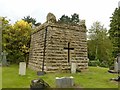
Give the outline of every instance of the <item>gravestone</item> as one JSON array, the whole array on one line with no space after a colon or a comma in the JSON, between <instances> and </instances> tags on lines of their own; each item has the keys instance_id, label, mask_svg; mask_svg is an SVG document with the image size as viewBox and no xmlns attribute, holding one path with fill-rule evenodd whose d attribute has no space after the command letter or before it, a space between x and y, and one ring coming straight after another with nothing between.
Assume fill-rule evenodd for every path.
<instances>
[{"instance_id":1,"label":"gravestone","mask_svg":"<svg viewBox=\"0 0 120 90\"><path fill-rule=\"evenodd\" d=\"M120 74L120 53L118 53L117 56L118 67L118 71Z\"/></svg>"},{"instance_id":2,"label":"gravestone","mask_svg":"<svg viewBox=\"0 0 120 90\"><path fill-rule=\"evenodd\" d=\"M76 63L71 63L71 73L76 73Z\"/></svg>"},{"instance_id":3,"label":"gravestone","mask_svg":"<svg viewBox=\"0 0 120 90\"><path fill-rule=\"evenodd\" d=\"M117 56L117 62L115 63L115 67L113 68L117 71L118 77L116 78L109 79L115 81L120 82L120 74L119 76L120 70L120 53L118 53Z\"/></svg>"},{"instance_id":4,"label":"gravestone","mask_svg":"<svg viewBox=\"0 0 120 90\"><path fill-rule=\"evenodd\" d=\"M2 57L2 66L7 66L8 65L6 57L8 54L6 51L4 51L1 53Z\"/></svg>"},{"instance_id":5,"label":"gravestone","mask_svg":"<svg viewBox=\"0 0 120 90\"><path fill-rule=\"evenodd\" d=\"M44 80L40 78L41 79L36 79L32 80L30 86L30 90L43 90L45 89L46 90L46 88L50 88L49 84L44 81ZM38 88L39 88L40 89L38 89Z\"/></svg>"},{"instance_id":6,"label":"gravestone","mask_svg":"<svg viewBox=\"0 0 120 90\"><path fill-rule=\"evenodd\" d=\"M20 62L19 67L19 75L26 75L26 63L24 62Z\"/></svg>"},{"instance_id":7,"label":"gravestone","mask_svg":"<svg viewBox=\"0 0 120 90\"><path fill-rule=\"evenodd\" d=\"M60 77L62 78L56 77L56 87L59 88L69 88L73 86L74 84L74 79L73 81L74 77L70 76L72 77Z\"/></svg>"},{"instance_id":8,"label":"gravestone","mask_svg":"<svg viewBox=\"0 0 120 90\"><path fill-rule=\"evenodd\" d=\"M45 75L43 74L47 74L43 71L37 71L37 75L40 76Z\"/></svg>"},{"instance_id":9,"label":"gravestone","mask_svg":"<svg viewBox=\"0 0 120 90\"><path fill-rule=\"evenodd\" d=\"M118 62L116 60L114 63L114 71L117 72L118 72Z\"/></svg>"}]
</instances>

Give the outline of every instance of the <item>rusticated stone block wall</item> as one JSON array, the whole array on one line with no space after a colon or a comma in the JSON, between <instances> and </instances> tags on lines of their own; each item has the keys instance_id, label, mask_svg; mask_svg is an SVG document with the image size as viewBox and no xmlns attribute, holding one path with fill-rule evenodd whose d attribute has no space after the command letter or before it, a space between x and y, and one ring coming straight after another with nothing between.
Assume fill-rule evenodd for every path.
<instances>
[{"instance_id":1,"label":"rusticated stone block wall","mask_svg":"<svg viewBox=\"0 0 120 90\"><path fill-rule=\"evenodd\" d=\"M48 23L46 22L38 27L36 32L34 32L31 36L31 45L29 57L29 67L35 70L40 71L42 70L43 59L44 51L45 33L47 28L46 40L45 57L44 70L47 72L54 72L66 70L70 69L71 62L72 63L76 63L77 65L77 69L82 70L86 69L88 68L87 51L86 33L86 29L85 25L80 25L74 26L62 24L56 23ZM68 47L68 43L70 43L70 48L74 48L74 50L70 50L70 62L68 62L68 50L64 49L64 47Z\"/></svg>"}]
</instances>

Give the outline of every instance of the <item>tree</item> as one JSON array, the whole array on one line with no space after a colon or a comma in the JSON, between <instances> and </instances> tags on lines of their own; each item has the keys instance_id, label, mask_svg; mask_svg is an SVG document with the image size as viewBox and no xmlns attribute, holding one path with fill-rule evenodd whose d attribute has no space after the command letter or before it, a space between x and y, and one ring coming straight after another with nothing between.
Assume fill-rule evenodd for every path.
<instances>
[{"instance_id":1,"label":"tree","mask_svg":"<svg viewBox=\"0 0 120 90\"><path fill-rule=\"evenodd\" d=\"M70 17L66 16L67 15L62 15L60 19L58 21L59 23L63 23L67 24L71 23Z\"/></svg>"},{"instance_id":2,"label":"tree","mask_svg":"<svg viewBox=\"0 0 120 90\"><path fill-rule=\"evenodd\" d=\"M72 19L71 17L71 22L74 24L78 24L79 20L79 14L73 13L75 14L71 15Z\"/></svg>"},{"instance_id":3,"label":"tree","mask_svg":"<svg viewBox=\"0 0 120 90\"><path fill-rule=\"evenodd\" d=\"M60 19L58 21L59 23L72 24L78 24L79 20L79 14L73 13L75 14L71 15L71 17L64 15L62 15Z\"/></svg>"},{"instance_id":4,"label":"tree","mask_svg":"<svg viewBox=\"0 0 120 90\"><path fill-rule=\"evenodd\" d=\"M8 55L9 61L10 61L14 63L18 63L20 61L26 61L27 63L28 58L30 43L30 39L31 29L32 31L31 25L24 21L25 20L19 20L21 21L17 21L14 25L12 25L7 29L5 29L3 34L4 36L4 45L5 43L4 48L8 53Z\"/></svg>"},{"instance_id":5,"label":"tree","mask_svg":"<svg viewBox=\"0 0 120 90\"><path fill-rule=\"evenodd\" d=\"M38 26L42 23L36 23L36 19L29 16L27 16L22 19L23 20L29 23L32 23L32 25L37 26Z\"/></svg>"},{"instance_id":6,"label":"tree","mask_svg":"<svg viewBox=\"0 0 120 90\"><path fill-rule=\"evenodd\" d=\"M113 63L112 54L112 44L110 39L109 38L106 28L103 28L105 27L101 25L100 22L96 22L92 24L94 25L90 27L92 28L89 29L89 33L88 48L88 54L90 61L91 59L94 60L98 60L100 62L101 66L106 66L111 65L112 61Z\"/></svg>"},{"instance_id":7,"label":"tree","mask_svg":"<svg viewBox=\"0 0 120 90\"><path fill-rule=\"evenodd\" d=\"M113 47L113 55L115 58L117 54L120 53L120 6L118 9L117 7L112 15L110 22L110 30L109 31L111 41L112 39Z\"/></svg>"},{"instance_id":8,"label":"tree","mask_svg":"<svg viewBox=\"0 0 120 90\"><path fill-rule=\"evenodd\" d=\"M2 19L2 48L3 50L1 51L5 51L6 49L6 45L7 43L5 42L9 40L5 39L9 37L8 36L7 34L10 29L11 29L12 25L10 24L9 23L10 20L6 20L8 19L5 17L1 17Z\"/></svg>"}]
</instances>

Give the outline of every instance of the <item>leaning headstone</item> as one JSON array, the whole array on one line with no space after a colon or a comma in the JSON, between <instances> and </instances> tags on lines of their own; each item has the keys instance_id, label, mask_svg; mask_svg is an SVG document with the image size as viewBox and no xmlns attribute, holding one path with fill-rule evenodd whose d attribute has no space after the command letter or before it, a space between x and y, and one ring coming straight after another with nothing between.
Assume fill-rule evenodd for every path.
<instances>
[{"instance_id":1,"label":"leaning headstone","mask_svg":"<svg viewBox=\"0 0 120 90\"><path fill-rule=\"evenodd\" d=\"M71 73L76 73L76 63L72 63L71 66Z\"/></svg>"},{"instance_id":2,"label":"leaning headstone","mask_svg":"<svg viewBox=\"0 0 120 90\"><path fill-rule=\"evenodd\" d=\"M74 80L72 79L75 79L71 76L72 77L60 77L62 78L56 77L56 87L59 88L69 88L73 86L74 84Z\"/></svg>"},{"instance_id":3,"label":"leaning headstone","mask_svg":"<svg viewBox=\"0 0 120 90\"><path fill-rule=\"evenodd\" d=\"M44 90L45 88L49 88L50 87L48 83L47 83L42 79L35 79L31 81L30 90L36 90L36 89L36 88L40 88L41 89L37 89L38 90Z\"/></svg>"},{"instance_id":4,"label":"leaning headstone","mask_svg":"<svg viewBox=\"0 0 120 90\"><path fill-rule=\"evenodd\" d=\"M20 62L19 67L19 75L26 75L26 63L24 62Z\"/></svg>"},{"instance_id":5,"label":"leaning headstone","mask_svg":"<svg viewBox=\"0 0 120 90\"><path fill-rule=\"evenodd\" d=\"M6 51L3 51L1 55L2 55L2 66L7 66L8 65L6 57L8 54Z\"/></svg>"}]
</instances>

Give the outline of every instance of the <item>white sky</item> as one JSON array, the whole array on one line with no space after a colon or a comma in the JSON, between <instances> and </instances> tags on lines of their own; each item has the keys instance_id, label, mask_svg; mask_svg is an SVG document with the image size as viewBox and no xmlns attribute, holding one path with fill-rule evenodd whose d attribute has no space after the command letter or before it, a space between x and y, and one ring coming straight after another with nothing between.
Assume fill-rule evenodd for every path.
<instances>
[{"instance_id":1,"label":"white sky","mask_svg":"<svg viewBox=\"0 0 120 90\"><path fill-rule=\"evenodd\" d=\"M84 19L86 20L86 24L87 28L90 28L94 21L100 21L102 25L103 23L108 30L109 28L110 18L116 7L118 7L118 4L119 0L0 0L0 16L7 16L8 19L11 19L12 24L18 20L19 20L25 16L29 15L34 18L36 18L37 22L39 22L44 23L46 20L46 16L48 12L52 12L56 17L57 19L61 17L64 14L70 16L71 16L71 14L75 13L79 14L80 19Z\"/></svg>"}]
</instances>

